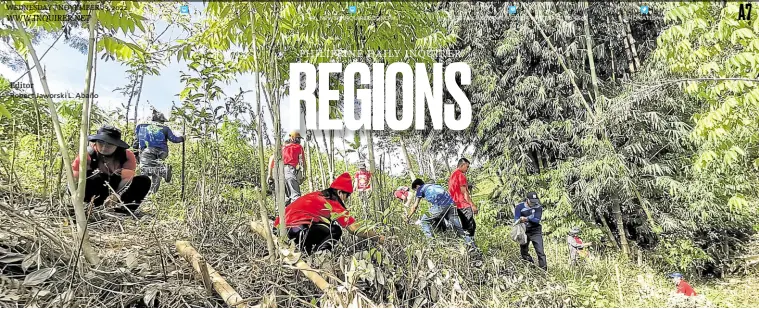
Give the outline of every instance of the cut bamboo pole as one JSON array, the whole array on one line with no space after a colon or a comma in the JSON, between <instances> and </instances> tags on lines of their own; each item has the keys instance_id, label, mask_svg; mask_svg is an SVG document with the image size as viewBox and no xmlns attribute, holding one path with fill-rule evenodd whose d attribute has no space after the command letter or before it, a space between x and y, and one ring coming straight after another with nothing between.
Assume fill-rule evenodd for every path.
<instances>
[{"instance_id":1,"label":"cut bamboo pole","mask_svg":"<svg viewBox=\"0 0 759 309\"><path fill-rule=\"evenodd\" d=\"M203 258L192 246L188 241L176 241L176 248L179 254L192 265L194 270L203 276L203 268L205 267L212 283L213 287L229 307L246 308L247 304L244 300L226 281L213 267L204 262Z\"/></svg>"}]
</instances>

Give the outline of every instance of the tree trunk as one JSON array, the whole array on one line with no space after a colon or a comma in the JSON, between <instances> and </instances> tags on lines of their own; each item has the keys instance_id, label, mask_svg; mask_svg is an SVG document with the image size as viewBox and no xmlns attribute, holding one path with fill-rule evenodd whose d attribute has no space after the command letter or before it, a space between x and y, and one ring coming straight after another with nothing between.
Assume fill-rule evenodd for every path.
<instances>
[{"instance_id":1,"label":"tree trunk","mask_svg":"<svg viewBox=\"0 0 759 309\"><path fill-rule=\"evenodd\" d=\"M264 226L270 226L267 215L266 206L266 201L268 185L266 179L267 169L267 165L265 161L263 142L263 127L262 102L260 93L259 82L261 74L258 64L258 60L256 34L257 30L256 25L256 20L252 5L249 1L249 12L253 25L253 39L252 48L254 56L254 62L256 74L256 88L255 92L256 104L256 115L252 118L257 119L257 133L259 137L257 141L259 156L259 165L261 189L259 197L259 213L261 221ZM273 236L269 228L262 235L266 239L269 256L271 261L275 261L275 248L273 240Z\"/></svg>"},{"instance_id":2,"label":"tree trunk","mask_svg":"<svg viewBox=\"0 0 759 309\"><path fill-rule=\"evenodd\" d=\"M126 107L125 114L126 125L127 131L130 131L129 126L130 121L129 120L129 113L131 108L131 104L135 91L134 91L137 85L137 77L135 74L134 80L131 84L129 95ZM135 128L137 123L137 119L135 117Z\"/></svg>"},{"instance_id":3,"label":"tree trunk","mask_svg":"<svg viewBox=\"0 0 759 309\"><path fill-rule=\"evenodd\" d=\"M318 144L318 141L314 138L313 142L314 142L316 150L316 154L318 161L319 168L321 176L321 188L325 188L327 184L326 172L325 171L324 165L320 151L320 148ZM314 134L311 135L315 137Z\"/></svg>"},{"instance_id":4,"label":"tree trunk","mask_svg":"<svg viewBox=\"0 0 759 309\"><path fill-rule=\"evenodd\" d=\"M138 110L140 98L144 80L144 72L140 77L140 83L137 91L137 95L135 103L134 113L135 125L136 126L138 119Z\"/></svg>"},{"instance_id":5,"label":"tree trunk","mask_svg":"<svg viewBox=\"0 0 759 309\"><path fill-rule=\"evenodd\" d=\"M593 45L592 34L590 30L589 19L589 6L588 1L585 1L585 7L583 16L584 22L585 39L587 56L589 61L590 70L591 76L591 80L594 93L594 100L597 101L599 97L598 78L596 73L594 57L593 50ZM596 106L599 104L596 101Z\"/></svg>"},{"instance_id":6,"label":"tree trunk","mask_svg":"<svg viewBox=\"0 0 759 309\"><path fill-rule=\"evenodd\" d=\"M624 223L622 219L621 208L620 204L616 202L612 204L612 212L617 228L617 233L619 238L620 246L622 250L623 255L628 259L630 251L629 246L624 227Z\"/></svg>"},{"instance_id":7,"label":"tree trunk","mask_svg":"<svg viewBox=\"0 0 759 309\"><path fill-rule=\"evenodd\" d=\"M321 130L324 147L326 154L326 158L328 171L329 179L331 180L335 178L334 175L334 169L331 164L332 164L332 160L330 159L333 154L330 151L329 145L327 141L327 137L326 136L327 134L325 130Z\"/></svg>"},{"instance_id":8,"label":"tree trunk","mask_svg":"<svg viewBox=\"0 0 759 309\"><path fill-rule=\"evenodd\" d=\"M622 39L624 44L626 57L628 62L628 69L630 73L636 73L636 66L633 59L633 54L631 46L628 40L627 29L623 25L623 32ZM620 23L625 23L622 16L621 11L618 10L617 13L618 19Z\"/></svg>"},{"instance_id":9,"label":"tree trunk","mask_svg":"<svg viewBox=\"0 0 759 309\"><path fill-rule=\"evenodd\" d=\"M308 163L307 175L309 184L309 192L314 192L315 190L314 186L313 173L313 169L310 167L314 166L313 162L311 160L312 156L311 155L311 151L310 142L311 138L310 131L307 130L306 135L305 147L306 155L306 160Z\"/></svg>"},{"instance_id":10,"label":"tree trunk","mask_svg":"<svg viewBox=\"0 0 759 309\"><path fill-rule=\"evenodd\" d=\"M433 156L431 152L430 154L428 151L427 156L430 170L432 178L436 180L438 179L435 165L435 161Z\"/></svg>"},{"instance_id":11,"label":"tree trunk","mask_svg":"<svg viewBox=\"0 0 759 309\"><path fill-rule=\"evenodd\" d=\"M641 66L639 57L638 56L637 49L635 45L635 41L632 35L632 33L630 25L625 12L623 10L622 12L622 16L624 23L625 28L626 28L627 39L630 45L631 51L634 61L636 69L640 69Z\"/></svg>"},{"instance_id":12,"label":"tree trunk","mask_svg":"<svg viewBox=\"0 0 759 309\"><path fill-rule=\"evenodd\" d=\"M411 182L417 178L413 170L412 164L411 163L411 159L408 153L407 148L405 144L405 140L403 136L401 136L400 141L401 149L407 165L407 169L408 173L411 178Z\"/></svg>"},{"instance_id":13,"label":"tree trunk","mask_svg":"<svg viewBox=\"0 0 759 309\"><path fill-rule=\"evenodd\" d=\"M611 243L614 244L615 248L620 249L620 247L606 219L599 209L596 209L596 213L599 217L606 233Z\"/></svg>"},{"instance_id":14,"label":"tree trunk","mask_svg":"<svg viewBox=\"0 0 759 309\"><path fill-rule=\"evenodd\" d=\"M372 131L367 129L367 142L369 157L369 170L372 175L376 175L375 160L374 151L374 147L372 135ZM378 194L372 194L370 197L371 202L375 209L381 208L378 206L379 202L376 198ZM371 184L372 188L378 188L378 185L376 177L371 177Z\"/></svg>"},{"instance_id":15,"label":"tree trunk","mask_svg":"<svg viewBox=\"0 0 759 309\"><path fill-rule=\"evenodd\" d=\"M612 81L615 82L616 80L616 72L615 63L614 50L613 46L609 40L609 50L611 58L611 62L612 74L611 73ZM607 14L606 18L607 24L611 24L610 22L610 18Z\"/></svg>"},{"instance_id":16,"label":"tree trunk","mask_svg":"<svg viewBox=\"0 0 759 309\"><path fill-rule=\"evenodd\" d=\"M55 104L50 96L50 92L45 73L40 62L33 45L28 37L23 25L19 21L15 21L16 25L20 31L27 46L37 69L45 94L47 98L50 112L59 146L62 156L62 163L69 167L65 169L69 189L71 193L71 199L74 207L77 224L78 239L81 243L81 247L88 263L95 265L99 263L99 259L94 249L90 244L87 229L87 219L84 208L83 201L83 196L78 195L77 184L74 179L67 147L63 135L59 120L57 116L57 110ZM92 56L94 48L94 31L96 23L96 15L91 13L90 24L90 39L88 51L88 64L86 69L88 72L86 93L89 93L89 75L91 72ZM85 152L80 153L81 166L86 170L86 145ZM82 174L79 178L86 179L86 174ZM83 123L82 125L82 133L85 129ZM84 141L86 144L86 135ZM90 102L86 101L86 105Z\"/></svg>"}]
</instances>

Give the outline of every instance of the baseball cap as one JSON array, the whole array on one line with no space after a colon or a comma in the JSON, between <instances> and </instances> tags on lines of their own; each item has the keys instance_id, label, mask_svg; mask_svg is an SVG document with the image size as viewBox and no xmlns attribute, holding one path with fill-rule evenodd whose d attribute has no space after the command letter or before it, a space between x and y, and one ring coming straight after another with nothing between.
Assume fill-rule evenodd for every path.
<instances>
[{"instance_id":1,"label":"baseball cap","mask_svg":"<svg viewBox=\"0 0 759 309\"><path fill-rule=\"evenodd\" d=\"M675 278L680 277L678 278L683 278L683 275L680 273L673 273L668 276L671 278Z\"/></svg>"},{"instance_id":2,"label":"baseball cap","mask_svg":"<svg viewBox=\"0 0 759 309\"><path fill-rule=\"evenodd\" d=\"M536 192L532 191L527 193L527 199L529 200L530 204L540 204L540 201Z\"/></svg>"}]
</instances>

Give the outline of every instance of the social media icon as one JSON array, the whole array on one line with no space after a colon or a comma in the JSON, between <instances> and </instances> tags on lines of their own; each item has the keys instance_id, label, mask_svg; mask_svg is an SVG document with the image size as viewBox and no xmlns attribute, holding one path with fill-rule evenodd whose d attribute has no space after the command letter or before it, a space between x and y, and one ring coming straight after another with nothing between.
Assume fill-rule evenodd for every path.
<instances>
[{"instance_id":1,"label":"social media icon","mask_svg":"<svg viewBox=\"0 0 759 309\"><path fill-rule=\"evenodd\" d=\"M183 14L189 14L189 7L187 5L183 5L181 6L180 7L180 13Z\"/></svg>"},{"instance_id":2,"label":"social media icon","mask_svg":"<svg viewBox=\"0 0 759 309\"><path fill-rule=\"evenodd\" d=\"M517 13L517 9L516 6L509 6L509 14L511 15L515 15Z\"/></svg>"},{"instance_id":3,"label":"social media icon","mask_svg":"<svg viewBox=\"0 0 759 309\"><path fill-rule=\"evenodd\" d=\"M648 15L649 13L649 7L647 6L641 6L640 9L640 13L643 15Z\"/></svg>"},{"instance_id":4,"label":"social media icon","mask_svg":"<svg viewBox=\"0 0 759 309\"><path fill-rule=\"evenodd\" d=\"M357 10L356 6L349 6L349 11L351 14L355 14L357 11Z\"/></svg>"}]
</instances>

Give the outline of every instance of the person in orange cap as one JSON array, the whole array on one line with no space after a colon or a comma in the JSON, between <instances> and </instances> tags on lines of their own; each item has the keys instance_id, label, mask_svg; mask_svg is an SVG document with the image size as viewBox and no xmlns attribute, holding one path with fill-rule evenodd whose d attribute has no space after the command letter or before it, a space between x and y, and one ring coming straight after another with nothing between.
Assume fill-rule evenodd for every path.
<instances>
[{"instance_id":1,"label":"person in orange cap","mask_svg":"<svg viewBox=\"0 0 759 309\"><path fill-rule=\"evenodd\" d=\"M384 242L384 237L378 235L372 231L358 232L359 225L346 209L345 204L353 190L352 180L349 173L343 173L334 180L328 189L310 193L299 198L285 208L285 223L287 228L288 238L295 241L301 251L311 254L315 251L331 250L335 243L342 237L342 228L346 228L359 237L368 238L378 237L380 243ZM274 219L274 228L278 227L280 223L280 217Z\"/></svg>"}]
</instances>

